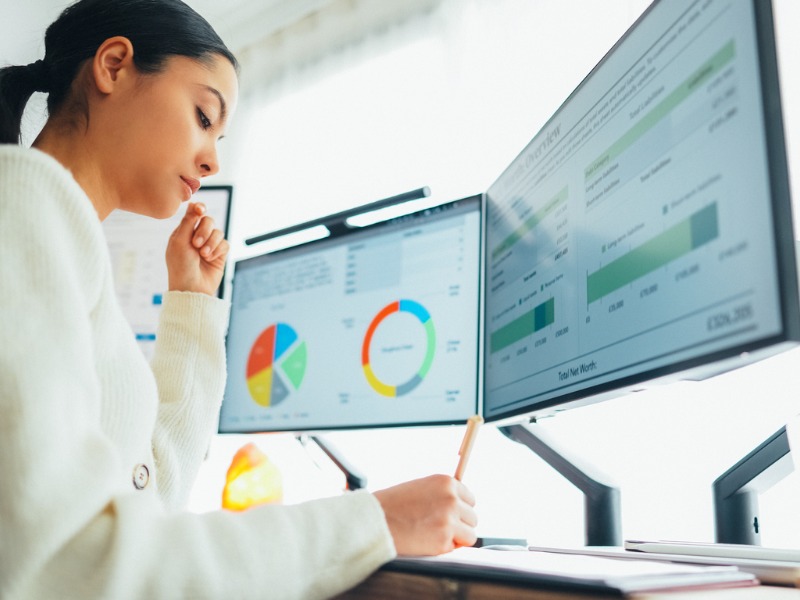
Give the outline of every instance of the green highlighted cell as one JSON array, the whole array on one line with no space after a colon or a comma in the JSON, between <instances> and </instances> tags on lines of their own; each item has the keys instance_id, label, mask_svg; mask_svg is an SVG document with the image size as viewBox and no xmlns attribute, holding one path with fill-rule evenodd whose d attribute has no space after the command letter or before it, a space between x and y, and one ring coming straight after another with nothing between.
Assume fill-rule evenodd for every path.
<instances>
[{"instance_id":1,"label":"green highlighted cell","mask_svg":"<svg viewBox=\"0 0 800 600\"><path fill-rule=\"evenodd\" d=\"M735 57L735 45L733 39L727 43L705 63L700 67L604 152L585 168L585 179L587 180L596 175L598 171L607 166L697 90L725 67Z\"/></svg>"},{"instance_id":2,"label":"green highlighted cell","mask_svg":"<svg viewBox=\"0 0 800 600\"><path fill-rule=\"evenodd\" d=\"M587 277L587 302L590 304L685 255L717 238L719 234L717 203L712 203L655 237L625 254Z\"/></svg>"},{"instance_id":3,"label":"green highlighted cell","mask_svg":"<svg viewBox=\"0 0 800 600\"><path fill-rule=\"evenodd\" d=\"M527 219L514 231L509 235L496 247L492 250L492 260L496 260L498 256L510 249L515 244L523 238L524 236L538 225L556 209L567 200L568 194L568 187L565 187L546 203L546 205Z\"/></svg>"},{"instance_id":4,"label":"green highlighted cell","mask_svg":"<svg viewBox=\"0 0 800 600\"><path fill-rule=\"evenodd\" d=\"M490 352L494 353L503 349L526 337L535 333L554 323L555 317L555 303L553 297L545 302L541 303L531 310L492 333L490 340Z\"/></svg>"}]
</instances>

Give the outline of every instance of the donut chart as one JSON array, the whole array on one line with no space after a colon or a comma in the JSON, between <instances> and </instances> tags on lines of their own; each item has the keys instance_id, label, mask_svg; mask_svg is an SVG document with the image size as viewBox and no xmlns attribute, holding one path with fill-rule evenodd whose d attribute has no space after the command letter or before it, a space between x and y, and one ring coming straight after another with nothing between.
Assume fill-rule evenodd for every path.
<instances>
[{"instance_id":1,"label":"donut chart","mask_svg":"<svg viewBox=\"0 0 800 600\"><path fill-rule=\"evenodd\" d=\"M435 353L436 339L435 329L430 315L426 308L414 300L402 299L389 304L379 311L370 323L364 338L362 348L362 367L369 385L378 393L387 397L395 397L407 394L416 388L424 379L431 367ZM427 342L425 355L421 367L411 378L404 382L394 385L383 382L375 374L370 363L370 348L374 334L383 321L390 318L394 313L405 312L414 316L424 326Z\"/></svg>"},{"instance_id":2,"label":"donut chart","mask_svg":"<svg viewBox=\"0 0 800 600\"><path fill-rule=\"evenodd\" d=\"M299 389L304 378L307 361L307 348L305 342L299 340L296 331L290 326L284 323L276 323L263 330L254 342L249 354L246 370L247 385L251 397L255 403L265 407L276 406L288 398L292 392Z\"/></svg>"}]
</instances>

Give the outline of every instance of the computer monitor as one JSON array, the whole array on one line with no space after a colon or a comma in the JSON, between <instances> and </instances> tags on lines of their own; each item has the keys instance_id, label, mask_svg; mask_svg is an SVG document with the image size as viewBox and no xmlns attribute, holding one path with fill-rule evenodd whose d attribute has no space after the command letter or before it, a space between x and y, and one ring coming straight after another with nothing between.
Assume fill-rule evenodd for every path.
<instances>
[{"instance_id":1,"label":"computer monitor","mask_svg":"<svg viewBox=\"0 0 800 600\"><path fill-rule=\"evenodd\" d=\"M115 289L123 311L136 336L137 342L148 359L152 357L163 296L169 287L165 256L168 239L185 213L186 206L182 205L181 209L171 218L159 220L119 210L112 212L102 223L110 252ZM232 195L232 186L204 186L194 194L192 201L205 203L207 214L213 218L217 227L227 235ZM221 298L223 290L221 285L218 293Z\"/></svg>"},{"instance_id":2,"label":"computer monitor","mask_svg":"<svg viewBox=\"0 0 800 600\"><path fill-rule=\"evenodd\" d=\"M478 411L479 363L481 197L475 196L362 228L342 228L339 235L236 262L233 273L231 314L226 344L228 375L219 422L220 433L279 431L304 432L358 428L461 423Z\"/></svg>"},{"instance_id":3,"label":"computer monitor","mask_svg":"<svg viewBox=\"0 0 800 600\"><path fill-rule=\"evenodd\" d=\"M761 0L704 0L681 2L655 1L585 79L489 189L486 204L485 418L496 423L541 416L638 389L655 380L698 379L731 369L796 344L800 333L792 223L770 2Z\"/></svg>"}]
</instances>

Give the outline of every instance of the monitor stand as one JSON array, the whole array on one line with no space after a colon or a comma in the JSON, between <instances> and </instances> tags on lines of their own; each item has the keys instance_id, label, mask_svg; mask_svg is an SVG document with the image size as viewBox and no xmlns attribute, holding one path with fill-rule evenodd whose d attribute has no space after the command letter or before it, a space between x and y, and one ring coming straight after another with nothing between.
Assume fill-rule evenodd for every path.
<instances>
[{"instance_id":1,"label":"monitor stand","mask_svg":"<svg viewBox=\"0 0 800 600\"><path fill-rule=\"evenodd\" d=\"M351 490L358 490L366 487L367 483L367 477L361 473L347 461L344 457L329 441L318 435L298 435L297 438L301 445L306 446L309 440L313 441L331 460L344 474L346 479L346 489Z\"/></svg>"},{"instance_id":2,"label":"monitor stand","mask_svg":"<svg viewBox=\"0 0 800 600\"><path fill-rule=\"evenodd\" d=\"M619 488L601 481L605 477L596 472L592 473L593 467L584 464L579 467L577 459L568 456L556 446L546 433L535 426L516 424L497 428L508 438L527 447L575 486L584 494L585 516L585 538L587 546L622 546L620 495Z\"/></svg>"},{"instance_id":3,"label":"monitor stand","mask_svg":"<svg viewBox=\"0 0 800 600\"><path fill-rule=\"evenodd\" d=\"M783 427L756 448L717 479L713 485L716 538L717 543L760 545L760 526L758 516L758 497L794 470L786 426Z\"/></svg>"}]
</instances>

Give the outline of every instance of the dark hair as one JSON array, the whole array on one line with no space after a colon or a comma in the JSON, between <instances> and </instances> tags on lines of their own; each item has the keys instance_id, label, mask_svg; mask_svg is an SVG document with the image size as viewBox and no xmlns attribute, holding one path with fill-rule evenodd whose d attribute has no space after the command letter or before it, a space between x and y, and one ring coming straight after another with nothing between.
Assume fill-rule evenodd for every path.
<instances>
[{"instance_id":1,"label":"dark hair","mask_svg":"<svg viewBox=\"0 0 800 600\"><path fill-rule=\"evenodd\" d=\"M47 106L49 115L54 115L70 96L72 84L82 64L92 57L104 41L115 36L123 36L130 40L134 48L134 64L142 73L159 73L169 57L179 55L202 61L209 61L216 55L225 56L238 71L238 62L207 21L180 0L80 0L64 10L57 20L48 27L45 36L45 59L26 66L13 66L0 69L0 143L19 143L22 115L26 104L33 93L39 91L48 93Z\"/></svg>"}]
</instances>

